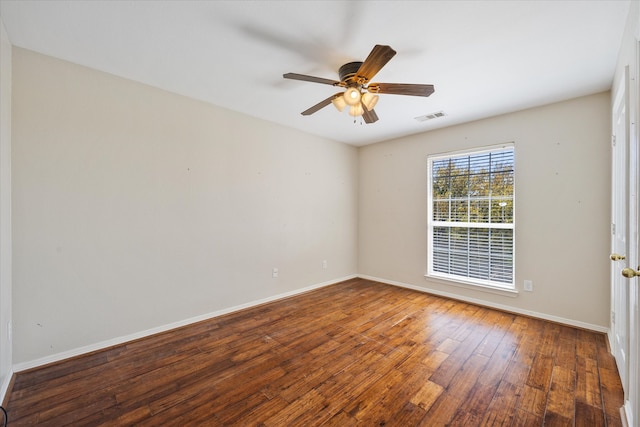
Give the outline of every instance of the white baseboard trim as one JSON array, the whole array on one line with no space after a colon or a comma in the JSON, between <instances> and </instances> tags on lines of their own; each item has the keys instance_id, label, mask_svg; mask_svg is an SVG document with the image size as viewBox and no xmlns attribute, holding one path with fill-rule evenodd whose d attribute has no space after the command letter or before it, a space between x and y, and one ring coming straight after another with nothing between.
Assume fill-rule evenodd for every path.
<instances>
[{"instance_id":1,"label":"white baseboard trim","mask_svg":"<svg viewBox=\"0 0 640 427\"><path fill-rule=\"evenodd\" d=\"M101 350L135 340L195 323L256 306L266 303L286 298L331 285L359 277L358 275L351 275L345 277L313 285L243 304L194 317L127 335L66 351L30 361L19 363L13 365L13 372L17 373L92 352Z\"/></svg>"},{"instance_id":2,"label":"white baseboard trim","mask_svg":"<svg viewBox=\"0 0 640 427\"><path fill-rule=\"evenodd\" d=\"M1 405L4 401L6 396L13 377L14 372L13 370L9 370L3 382L0 386L0 403Z\"/></svg>"},{"instance_id":3,"label":"white baseboard trim","mask_svg":"<svg viewBox=\"0 0 640 427\"><path fill-rule=\"evenodd\" d=\"M508 305L505 305L479 299L464 296L433 289L380 278L364 275L358 275L360 278L400 287L415 290L440 296L471 303L513 313L537 318L593 331L609 334L609 328L579 321L560 317L544 313L526 310Z\"/></svg>"}]
</instances>

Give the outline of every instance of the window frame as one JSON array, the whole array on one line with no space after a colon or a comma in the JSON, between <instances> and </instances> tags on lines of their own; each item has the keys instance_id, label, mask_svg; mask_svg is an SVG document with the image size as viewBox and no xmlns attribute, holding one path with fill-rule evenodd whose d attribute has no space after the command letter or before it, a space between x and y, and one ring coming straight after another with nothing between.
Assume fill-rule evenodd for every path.
<instances>
[{"instance_id":1,"label":"window frame","mask_svg":"<svg viewBox=\"0 0 640 427\"><path fill-rule=\"evenodd\" d=\"M515 145L512 141L511 142L496 145L472 148L428 155L427 160L427 269L426 278L443 280L448 281L455 285L469 285L473 288L482 288L501 291L516 292L515 279L515 253L516 249L515 234L516 227L515 208L516 189L515 178ZM513 155L513 189L511 197L512 202L512 223L496 222L472 222L434 221L433 182L433 166L435 161L439 160L481 155L486 153L503 151L512 149ZM512 229L511 258L511 283L500 282L491 280L434 271L434 228L443 226L451 228L459 227L469 229L475 228L490 229Z\"/></svg>"}]
</instances>

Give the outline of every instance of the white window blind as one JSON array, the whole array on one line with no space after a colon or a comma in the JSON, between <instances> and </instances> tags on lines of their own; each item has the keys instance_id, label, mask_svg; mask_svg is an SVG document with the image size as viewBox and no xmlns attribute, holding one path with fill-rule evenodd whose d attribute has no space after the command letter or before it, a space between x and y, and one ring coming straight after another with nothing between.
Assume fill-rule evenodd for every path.
<instances>
[{"instance_id":1,"label":"white window blind","mask_svg":"<svg viewBox=\"0 0 640 427\"><path fill-rule=\"evenodd\" d=\"M429 213L428 275L462 281L468 283L514 289L514 150L511 144L497 148L429 157Z\"/></svg>"}]
</instances>

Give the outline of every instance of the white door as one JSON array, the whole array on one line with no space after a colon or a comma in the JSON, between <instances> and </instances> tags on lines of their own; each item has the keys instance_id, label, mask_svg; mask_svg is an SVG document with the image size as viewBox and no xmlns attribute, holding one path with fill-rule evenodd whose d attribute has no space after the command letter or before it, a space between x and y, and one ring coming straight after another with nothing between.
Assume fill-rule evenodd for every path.
<instances>
[{"instance_id":1,"label":"white door","mask_svg":"<svg viewBox=\"0 0 640 427\"><path fill-rule=\"evenodd\" d=\"M627 238L630 224L628 218L630 202L629 197L628 161L629 157L628 128L628 73L616 89L613 107L612 124L613 128L612 147L612 228L611 250L612 254L611 277L611 344L623 385L626 391L629 346L628 335L628 280L623 277L620 272L631 258L629 242Z\"/></svg>"},{"instance_id":2,"label":"white door","mask_svg":"<svg viewBox=\"0 0 640 427\"><path fill-rule=\"evenodd\" d=\"M628 171L630 189L629 194L629 223L631 227L627 234L630 247L633 251L627 271L627 288L628 338L628 347L625 398L625 413L629 426L640 426L640 317L639 313L640 285L640 280L637 276L640 272L640 239L638 234L640 207L640 201L637 196L640 185L640 128L639 124L640 116L640 41L636 46L635 70L631 79L627 79L629 98L629 129L629 173Z\"/></svg>"},{"instance_id":3,"label":"white door","mask_svg":"<svg viewBox=\"0 0 640 427\"><path fill-rule=\"evenodd\" d=\"M640 208L637 194L640 187L640 155L638 121L639 117L638 104L640 98L637 73L640 68L639 63L635 73L636 77L630 80L629 67L626 67L624 77L615 93L612 118L613 136L612 179L612 236L611 301L612 319L610 340L620 375L625 395L624 410L629 425L640 425L639 405L640 381L639 366L640 343L638 337L640 330L640 319L638 313L639 290L638 286L640 242L638 235L638 223ZM637 59L640 63L640 47L639 43ZM615 254L624 255L626 259L621 259Z\"/></svg>"}]
</instances>

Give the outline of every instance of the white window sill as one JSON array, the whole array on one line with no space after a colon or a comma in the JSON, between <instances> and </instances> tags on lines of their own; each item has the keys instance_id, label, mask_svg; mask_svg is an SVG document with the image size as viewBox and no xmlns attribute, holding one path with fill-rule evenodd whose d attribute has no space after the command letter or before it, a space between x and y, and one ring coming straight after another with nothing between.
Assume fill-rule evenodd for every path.
<instances>
[{"instance_id":1,"label":"white window sill","mask_svg":"<svg viewBox=\"0 0 640 427\"><path fill-rule=\"evenodd\" d=\"M510 289L501 287L472 283L468 283L437 276L424 275L426 280L447 285L449 285L472 290L500 295L514 298L518 296L519 292L517 289Z\"/></svg>"}]
</instances>

